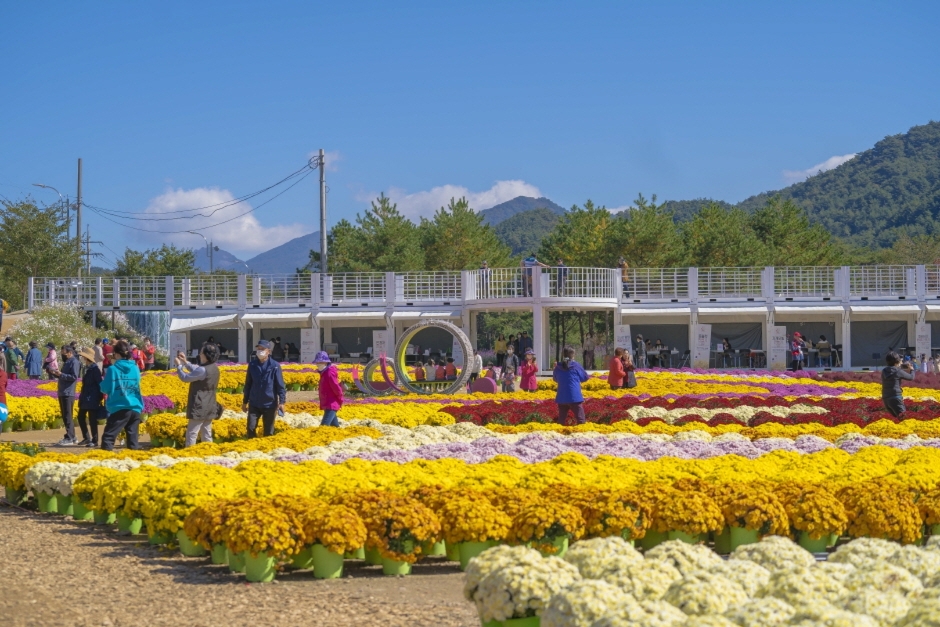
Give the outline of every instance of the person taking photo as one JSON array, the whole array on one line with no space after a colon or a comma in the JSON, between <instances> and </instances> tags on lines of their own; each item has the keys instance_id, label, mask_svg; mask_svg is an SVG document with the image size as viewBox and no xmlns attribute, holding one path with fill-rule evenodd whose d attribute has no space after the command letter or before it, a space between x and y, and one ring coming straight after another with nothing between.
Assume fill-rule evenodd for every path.
<instances>
[{"instance_id":1,"label":"person taking photo","mask_svg":"<svg viewBox=\"0 0 940 627\"><path fill-rule=\"evenodd\" d=\"M198 356L198 364L189 363L183 352L178 352L175 359L177 375L180 380L189 384L187 407L187 425L185 443L186 447L194 446L198 439L205 443L212 443L212 421L221 417L223 409L217 399L217 391L220 374L217 362L220 354L218 345L207 343L201 347Z\"/></svg>"}]
</instances>

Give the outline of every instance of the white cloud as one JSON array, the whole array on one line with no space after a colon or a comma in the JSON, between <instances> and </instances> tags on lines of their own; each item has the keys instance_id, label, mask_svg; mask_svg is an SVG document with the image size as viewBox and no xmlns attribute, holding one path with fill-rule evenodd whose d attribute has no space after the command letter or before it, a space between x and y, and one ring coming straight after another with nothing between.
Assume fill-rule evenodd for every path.
<instances>
[{"instance_id":1,"label":"white cloud","mask_svg":"<svg viewBox=\"0 0 940 627\"><path fill-rule=\"evenodd\" d=\"M833 169L839 166L855 157L857 153L846 154L848 155L833 156L828 159L805 170L783 170L783 178L789 183L795 183L806 179L817 174Z\"/></svg>"},{"instance_id":2,"label":"white cloud","mask_svg":"<svg viewBox=\"0 0 940 627\"><path fill-rule=\"evenodd\" d=\"M537 187L521 180L505 180L496 182L490 189L474 192L463 186L449 184L435 187L430 190L411 193L399 188L390 188L386 193L392 202L397 204L399 211L405 216L415 220L420 217L431 217L435 211L448 204L451 198L458 199L465 196L475 211L481 211L520 196L540 198L542 194ZM358 193L355 198L362 202L369 202L378 197L379 193Z\"/></svg>"},{"instance_id":3,"label":"white cloud","mask_svg":"<svg viewBox=\"0 0 940 627\"><path fill-rule=\"evenodd\" d=\"M607 207L607 209L611 214L615 214L630 210L635 207L632 205L622 205L624 206L612 207Z\"/></svg>"},{"instance_id":4,"label":"white cloud","mask_svg":"<svg viewBox=\"0 0 940 627\"><path fill-rule=\"evenodd\" d=\"M309 225L296 224L267 227L262 226L254 214L241 215L250 210L252 206L245 202L223 207L217 206L234 200L232 193L225 189L213 188L196 188L190 190L172 189L152 199L146 209L146 213L174 219L157 222L141 222L133 221L133 225L142 228L166 231L190 230L200 232L221 248L239 256L268 250L309 231ZM188 233L166 234L149 234L135 231L136 236L150 246L155 238L184 248L197 248L206 244L202 237ZM176 214L172 213L200 207L209 207L198 212L198 217L185 219L193 213Z\"/></svg>"}]
</instances>

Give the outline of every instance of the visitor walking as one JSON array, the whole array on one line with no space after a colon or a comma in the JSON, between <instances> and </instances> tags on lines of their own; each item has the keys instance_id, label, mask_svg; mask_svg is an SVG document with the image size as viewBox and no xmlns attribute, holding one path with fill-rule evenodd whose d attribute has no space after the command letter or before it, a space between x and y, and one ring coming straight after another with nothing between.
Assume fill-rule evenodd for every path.
<instances>
[{"instance_id":1,"label":"visitor walking","mask_svg":"<svg viewBox=\"0 0 940 627\"><path fill-rule=\"evenodd\" d=\"M41 378L43 366L43 358L36 341L29 341L29 347L24 362L24 369L29 380L37 380Z\"/></svg>"},{"instance_id":2,"label":"visitor walking","mask_svg":"<svg viewBox=\"0 0 940 627\"><path fill-rule=\"evenodd\" d=\"M319 381L318 388L320 409L324 411L321 426L339 427L337 411L341 409L344 401L343 390L338 378L338 371L325 352L321 351L316 355L314 362L319 372Z\"/></svg>"},{"instance_id":3,"label":"visitor walking","mask_svg":"<svg viewBox=\"0 0 940 627\"><path fill-rule=\"evenodd\" d=\"M256 359L251 361L248 366L244 388L242 410L248 413L247 430L249 438L255 438L259 417L263 423L263 436L273 436L276 415L283 412L286 396L286 389L280 364L271 358L272 344L266 340L260 340L255 348Z\"/></svg>"},{"instance_id":4,"label":"visitor walking","mask_svg":"<svg viewBox=\"0 0 940 627\"><path fill-rule=\"evenodd\" d=\"M790 346L791 358L791 370L795 372L801 370L801 366L803 351L802 353L803 348L802 335L798 332L794 332L791 338Z\"/></svg>"},{"instance_id":5,"label":"visitor walking","mask_svg":"<svg viewBox=\"0 0 940 627\"><path fill-rule=\"evenodd\" d=\"M525 358L520 370L520 388L524 391L533 392L537 392L537 379L538 367L536 362L534 350L530 348L526 350L524 357Z\"/></svg>"},{"instance_id":6,"label":"visitor walking","mask_svg":"<svg viewBox=\"0 0 940 627\"><path fill-rule=\"evenodd\" d=\"M506 356L507 342L505 336L502 334L498 334L494 347L496 354L496 364L498 367L502 367Z\"/></svg>"},{"instance_id":7,"label":"visitor walking","mask_svg":"<svg viewBox=\"0 0 940 627\"><path fill-rule=\"evenodd\" d=\"M521 265L524 274L523 279L523 297L529 297L533 296L534 268L537 267L548 268L549 266L537 260L534 252L522 260Z\"/></svg>"},{"instance_id":8,"label":"visitor walking","mask_svg":"<svg viewBox=\"0 0 940 627\"><path fill-rule=\"evenodd\" d=\"M580 384L588 380L588 375L581 365L574 360L575 349L569 346L563 350L563 361L555 365L553 372L553 380L557 383L556 402L559 412L557 422L562 425L566 423L569 412L573 413L577 424L584 424L586 420L583 404L584 400Z\"/></svg>"},{"instance_id":9,"label":"visitor walking","mask_svg":"<svg viewBox=\"0 0 940 627\"><path fill-rule=\"evenodd\" d=\"M273 344L271 357L279 363L284 361L285 357L285 353L283 345L280 337L276 337Z\"/></svg>"},{"instance_id":10,"label":"visitor walking","mask_svg":"<svg viewBox=\"0 0 940 627\"><path fill-rule=\"evenodd\" d=\"M198 356L198 364L189 363L183 352L178 352L175 359L178 378L189 385L186 415L187 423L185 446L190 447L200 440L204 443L212 443L212 421L221 417L223 410L217 399L217 391L220 374L217 362L220 355L218 345L207 343L201 347Z\"/></svg>"},{"instance_id":11,"label":"visitor walking","mask_svg":"<svg viewBox=\"0 0 940 627\"><path fill-rule=\"evenodd\" d=\"M108 338L104 338L102 341L102 345L101 347L103 358L102 368L105 370L112 364L113 360L113 346Z\"/></svg>"},{"instance_id":12,"label":"visitor walking","mask_svg":"<svg viewBox=\"0 0 940 627\"><path fill-rule=\"evenodd\" d=\"M5 370L7 374L8 380L16 380L20 366L20 362L25 357L22 352L17 346L13 339L8 337L4 343L5 348L6 366Z\"/></svg>"},{"instance_id":13,"label":"visitor walking","mask_svg":"<svg viewBox=\"0 0 940 627\"><path fill-rule=\"evenodd\" d=\"M906 363L900 366L901 358L899 354L892 351L886 357L886 366L882 371L882 393L884 406L889 413L896 418L900 417L906 410L904 405L901 384L901 380L913 381L916 375L910 363Z\"/></svg>"},{"instance_id":14,"label":"visitor walking","mask_svg":"<svg viewBox=\"0 0 940 627\"><path fill-rule=\"evenodd\" d=\"M626 374L623 359L624 349L617 347L614 352L614 355L609 362L608 383L611 389L619 389L623 387Z\"/></svg>"},{"instance_id":15,"label":"visitor walking","mask_svg":"<svg viewBox=\"0 0 940 627\"><path fill-rule=\"evenodd\" d=\"M152 370L155 366L155 360L156 346L154 345L149 337L144 337L144 345L142 350L144 365L144 370Z\"/></svg>"},{"instance_id":16,"label":"visitor walking","mask_svg":"<svg viewBox=\"0 0 940 627\"><path fill-rule=\"evenodd\" d=\"M518 345L515 350L517 355L524 355L528 351L534 349L534 345L532 337L530 337L527 331L522 331L518 339Z\"/></svg>"},{"instance_id":17,"label":"visitor walking","mask_svg":"<svg viewBox=\"0 0 940 627\"><path fill-rule=\"evenodd\" d=\"M638 334L636 337L636 358L635 363L636 367L641 368L647 367L647 346L642 335Z\"/></svg>"},{"instance_id":18,"label":"visitor walking","mask_svg":"<svg viewBox=\"0 0 940 627\"><path fill-rule=\"evenodd\" d=\"M621 256L618 261L618 267L621 271L622 289L624 296L629 297L631 292L630 288L629 269L629 265L623 256Z\"/></svg>"},{"instance_id":19,"label":"visitor walking","mask_svg":"<svg viewBox=\"0 0 940 627\"><path fill-rule=\"evenodd\" d=\"M58 368L58 357L55 346L51 341L45 346L48 350L46 356L43 361L43 368L46 372L49 380L55 379L51 371Z\"/></svg>"},{"instance_id":20,"label":"visitor walking","mask_svg":"<svg viewBox=\"0 0 940 627\"><path fill-rule=\"evenodd\" d=\"M103 365L104 359L103 346L101 338L96 338L94 341L93 351L95 355L95 362Z\"/></svg>"},{"instance_id":21,"label":"visitor walking","mask_svg":"<svg viewBox=\"0 0 940 627\"><path fill-rule=\"evenodd\" d=\"M519 359L511 345L507 349L507 354L504 362L504 366L500 376L503 383L503 392L515 391L514 383L517 371L520 365ZM512 388L507 390L507 384Z\"/></svg>"},{"instance_id":22,"label":"visitor walking","mask_svg":"<svg viewBox=\"0 0 940 627\"><path fill-rule=\"evenodd\" d=\"M101 391L106 397L106 408L109 415L101 439L101 450L112 451L116 441L122 430L126 433L126 445L129 450L139 450L138 434L141 415L144 405L140 387L140 370L132 359L130 345L126 340L117 340L113 346L113 364L106 370L101 386Z\"/></svg>"},{"instance_id":23,"label":"visitor walking","mask_svg":"<svg viewBox=\"0 0 940 627\"><path fill-rule=\"evenodd\" d=\"M594 370L595 366L595 353L596 345L592 331L587 334L582 345L584 366L585 369Z\"/></svg>"},{"instance_id":24,"label":"visitor walking","mask_svg":"<svg viewBox=\"0 0 940 627\"><path fill-rule=\"evenodd\" d=\"M490 279L491 271L486 260L484 260L481 265L479 274L480 278L480 290L479 299L486 299L490 298Z\"/></svg>"},{"instance_id":25,"label":"visitor walking","mask_svg":"<svg viewBox=\"0 0 940 627\"><path fill-rule=\"evenodd\" d=\"M96 361L96 354L94 349L85 347L79 353L79 357L84 369L82 377L82 388L78 398L78 406L77 419L83 438L78 444L80 446L97 447L99 438L98 420L102 417L103 403L104 399L101 390L103 375L100 363Z\"/></svg>"},{"instance_id":26,"label":"visitor walking","mask_svg":"<svg viewBox=\"0 0 940 627\"><path fill-rule=\"evenodd\" d=\"M479 349L476 349L471 360L470 369L470 377L469 382L472 383L479 377L483 369L483 361L482 357L479 353Z\"/></svg>"},{"instance_id":27,"label":"visitor walking","mask_svg":"<svg viewBox=\"0 0 940 627\"><path fill-rule=\"evenodd\" d=\"M132 358L141 373L145 370L145 364L143 354L139 347L135 344L130 344Z\"/></svg>"},{"instance_id":28,"label":"visitor walking","mask_svg":"<svg viewBox=\"0 0 940 627\"><path fill-rule=\"evenodd\" d=\"M62 350L63 364L60 371L57 367L49 373L58 380L57 393L62 418L66 431L65 438L58 442L58 446L73 446L77 444L74 427L73 416L77 383L81 378L81 365L70 345L63 345Z\"/></svg>"}]
</instances>

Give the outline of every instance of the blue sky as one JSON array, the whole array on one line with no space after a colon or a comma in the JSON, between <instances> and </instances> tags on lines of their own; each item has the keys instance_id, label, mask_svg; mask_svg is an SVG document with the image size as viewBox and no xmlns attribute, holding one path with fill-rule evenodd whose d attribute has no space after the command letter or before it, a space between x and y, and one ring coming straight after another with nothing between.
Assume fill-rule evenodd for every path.
<instances>
[{"instance_id":1,"label":"blue sky","mask_svg":"<svg viewBox=\"0 0 940 627\"><path fill-rule=\"evenodd\" d=\"M0 195L14 200L27 195L51 203L56 195L30 186L40 181L74 197L76 158L84 158L84 202L106 208L157 213L210 204L261 189L302 166L310 153L322 147L333 157L328 175L330 222L354 217L378 191L389 193L410 216L428 215L452 194L467 193L479 210L518 194L540 193L567 207L588 198L611 207L628 206L639 192L665 199L712 197L735 202L761 191L781 188L815 165L865 149L884 137L940 117L939 46L940 2L561 2L257 3L208 1L179 3L4 3L0 9ZM313 176L250 215L207 231L219 244L245 258L317 227L317 185ZM203 240L191 235L139 234L86 211L94 235L114 251L169 242L193 246ZM166 222L140 222L159 229Z\"/></svg>"}]
</instances>

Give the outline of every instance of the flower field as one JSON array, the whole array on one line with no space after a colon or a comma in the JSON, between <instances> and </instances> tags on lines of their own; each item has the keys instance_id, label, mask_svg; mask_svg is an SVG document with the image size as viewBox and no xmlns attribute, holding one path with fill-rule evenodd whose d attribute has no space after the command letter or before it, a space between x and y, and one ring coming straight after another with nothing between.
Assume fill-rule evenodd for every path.
<instances>
[{"instance_id":1,"label":"flower field","mask_svg":"<svg viewBox=\"0 0 940 627\"><path fill-rule=\"evenodd\" d=\"M237 386L222 396L228 411L214 426L216 441L182 449L185 414L155 412L144 425L155 447L148 450L76 454L0 449L0 479L11 502L147 536L152 543L178 545L183 554L225 564L251 581L269 581L284 567L311 571L314 578L340 577L345 560L363 560L401 576L423 560L452 560L467 570L465 595L477 608L484 625L741 625L867 625L940 626L940 391L927 387L906 389L908 411L900 421L883 411L880 385L868 380L810 378L801 374L653 370L640 372L636 389L611 391L601 378L584 384L586 425L555 425L552 383L542 381L537 393L407 396L350 399L340 412L342 428L320 427L316 403L293 402L270 438L247 439ZM187 389L170 374L147 374L142 385L146 395L164 397L179 411ZM48 383L29 382L23 402L50 400ZM310 387L317 376L299 368L295 372ZM227 369L225 387L238 383L238 371Z\"/></svg>"}]
</instances>

